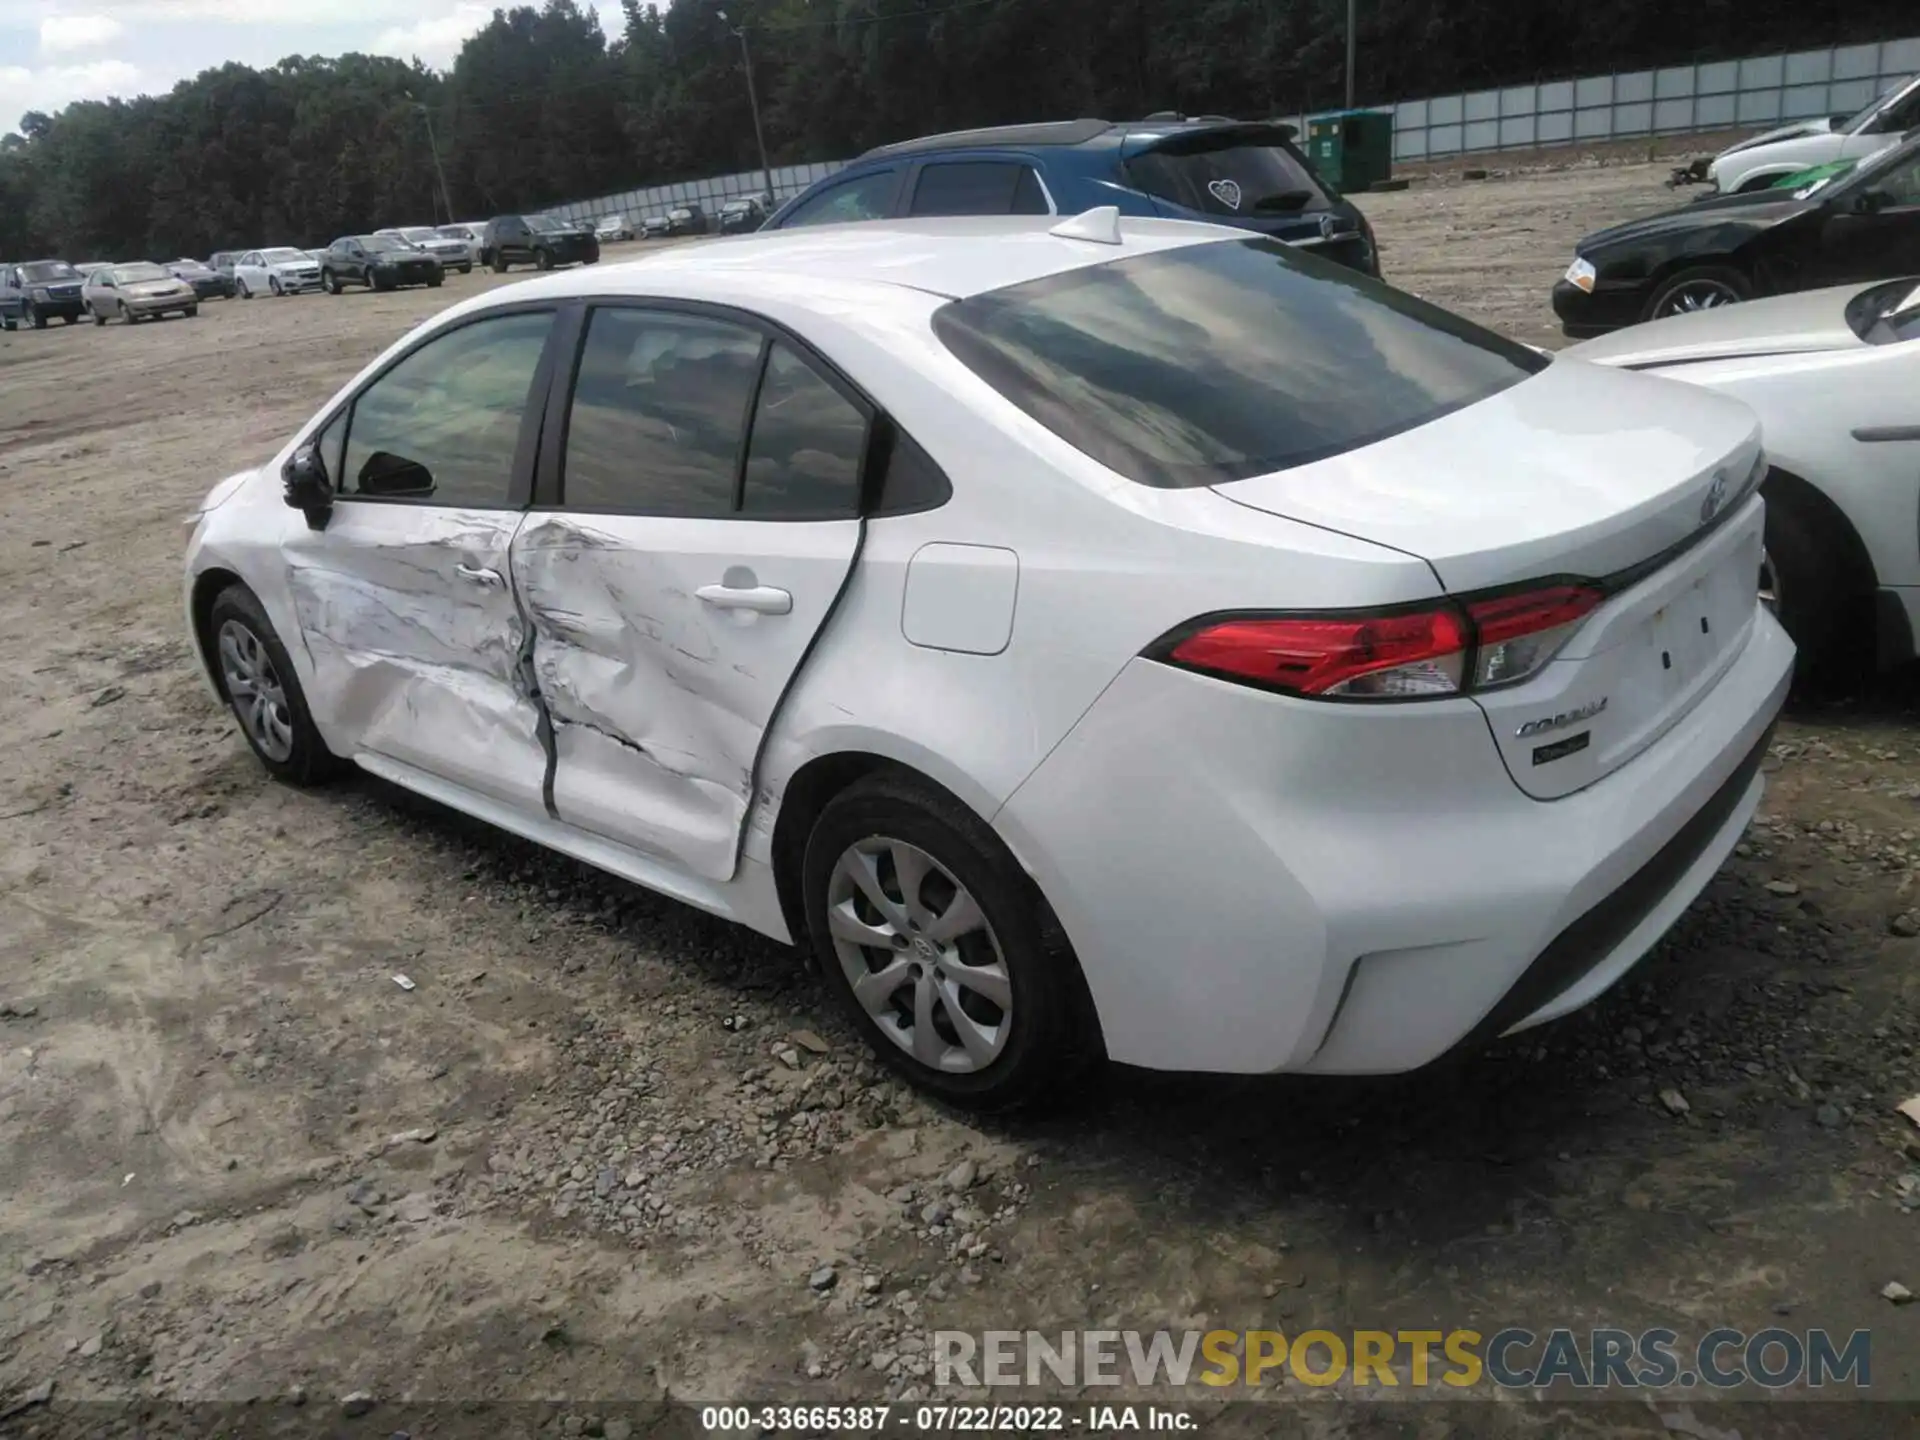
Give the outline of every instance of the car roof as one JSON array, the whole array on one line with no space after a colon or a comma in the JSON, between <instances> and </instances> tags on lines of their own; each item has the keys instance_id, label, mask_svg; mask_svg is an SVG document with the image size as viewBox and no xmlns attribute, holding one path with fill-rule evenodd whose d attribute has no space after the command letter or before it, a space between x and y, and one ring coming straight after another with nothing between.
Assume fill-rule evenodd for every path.
<instances>
[{"instance_id":1,"label":"car roof","mask_svg":"<svg viewBox=\"0 0 1920 1440\"><path fill-rule=\"evenodd\" d=\"M1237 120L1221 116L1191 118L1170 114L1133 121L1112 121L1090 118L1068 121L994 127L939 133L875 147L859 155L855 162L959 149L1003 147L1064 147L1117 145L1128 138L1155 140L1172 136L1251 127L1293 129L1286 121Z\"/></svg>"},{"instance_id":2,"label":"car roof","mask_svg":"<svg viewBox=\"0 0 1920 1440\"><path fill-rule=\"evenodd\" d=\"M879 221L756 232L588 269L561 272L511 288L515 299L537 293L554 295L653 294L750 305L768 295L804 295L811 284L863 284L919 291L945 298L962 298L1113 260L1216 241L1249 239L1246 231L1193 222L1130 217L1120 222L1117 245L1055 235L1059 217L980 216Z\"/></svg>"}]
</instances>

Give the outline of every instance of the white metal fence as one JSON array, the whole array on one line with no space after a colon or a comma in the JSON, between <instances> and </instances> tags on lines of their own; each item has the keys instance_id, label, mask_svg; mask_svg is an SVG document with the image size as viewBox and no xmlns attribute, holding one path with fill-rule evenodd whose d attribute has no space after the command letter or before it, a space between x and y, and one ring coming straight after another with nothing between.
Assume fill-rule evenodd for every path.
<instances>
[{"instance_id":1,"label":"white metal fence","mask_svg":"<svg viewBox=\"0 0 1920 1440\"><path fill-rule=\"evenodd\" d=\"M1475 153L1737 128L1758 128L1859 110L1893 84L1920 72L1920 38L1527 84L1411 101L1376 108L1394 115L1394 160L1413 161ZM729 198L763 194L766 180L758 170L684 183L647 187L551 208L549 212L576 221L623 213L636 228L644 216L695 203L710 215ZM772 173L777 204L848 163L835 161L776 168Z\"/></svg>"}]
</instances>

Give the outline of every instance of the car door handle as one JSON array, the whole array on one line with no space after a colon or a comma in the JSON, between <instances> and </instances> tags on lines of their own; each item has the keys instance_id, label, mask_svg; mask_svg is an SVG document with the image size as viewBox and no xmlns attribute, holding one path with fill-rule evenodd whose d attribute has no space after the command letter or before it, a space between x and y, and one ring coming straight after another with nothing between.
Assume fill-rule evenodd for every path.
<instances>
[{"instance_id":1,"label":"car door handle","mask_svg":"<svg viewBox=\"0 0 1920 1440\"><path fill-rule=\"evenodd\" d=\"M1854 429L1851 434L1855 440L1862 443L1891 443L1920 441L1920 425L1905 426L1863 427Z\"/></svg>"},{"instance_id":2,"label":"car door handle","mask_svg":"<svg viewBox=\"0 0 1920 1440\"><path fill-rule=\"evenodd\" d=\"M489 588L504 584L503 576L496 570L490 568L471 566L463 563L456 566L456 574L468 581Z\"/></svg>"},{"instance_id":3,"label":"car door handle","mask_svg":"<svg viewBox=\"0 0 1920 1440\"><path fill-rule=\"evenodd\" d=\"M746 610L762 614L789 614L792 609L792 596L788 591L768 586L735 587L722 584L701 586L694 592L701 601L720 609Z\"/></svg>"}]
</instances>

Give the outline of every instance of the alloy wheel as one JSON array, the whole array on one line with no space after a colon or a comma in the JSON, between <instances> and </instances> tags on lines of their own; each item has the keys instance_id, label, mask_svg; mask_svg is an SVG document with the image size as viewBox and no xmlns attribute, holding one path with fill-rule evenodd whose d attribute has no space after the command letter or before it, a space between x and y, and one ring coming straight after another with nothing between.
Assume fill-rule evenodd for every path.
<instances>
[{"instance_id":1,"label":"alloy wheel","mask_svg":"<svg viewBox=\"0 0 1920 1440\"><path fill-rule=\"evenodd\" d=\"M1679 287L1665 297L1657 314L1661 317L1688 314L1739 303L1741 296L1724 282L1708 279L1694 280Z\"/></svg>"},{"instance_id":2,"label":"alloy wheel","mask_svg":"<svg viewBox=\"0 0 1920 1440\"><path fill-rule=\"evenodd\" d=\"M284 688L271 655L261 638L243 622L230 618L222 624L218 638L221 671L230 704L253 743L265 757L277 763L285 763L292 755L294 739L291 713Z\"/></svg>"},{"instance_id":3,"label":"alloy wheel","mask_svg":"<svg viewBox=\"0 0 1920 1440\"><path fill-rule=\"evenodd\" d=\"M827 920L835 952L858 1004L887 1038L924 1066L947 1073L970 1074L986 1068L1003 1053L1011 1033L1013 1000L1010 973L1000 944L976 899L941 863L921 848L897 839L873 835L848 847L834 864L828 885Z\"/></svg>"}]
</instances>

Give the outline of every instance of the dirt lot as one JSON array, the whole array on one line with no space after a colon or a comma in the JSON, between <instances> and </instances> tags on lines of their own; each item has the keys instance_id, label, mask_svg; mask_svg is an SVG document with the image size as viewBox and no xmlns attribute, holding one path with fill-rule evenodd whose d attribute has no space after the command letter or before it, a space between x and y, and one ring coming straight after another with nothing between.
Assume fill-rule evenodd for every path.
<instances>
[{"instance_id":1,"label":"dirt lot","mask_svg":"<svg viewBox=\"0 0 1920 1440\"><path fill-rule=\"evenodd\" d=\"M1766 808L1745 845L1653 960L1594 1010L1438 1072L1385 1082L1207 1081L1113 1074L1061 1116L1004 1127L955 1118L878 1076L789 952L364 779L310 794L270 784L192 672L178 605L182 519L214 479L263 457L365 357L438 307L496 280L475 275L434 291L209 304L195 321L0 336L0 777L0 1410L21 1433L100 1432L112 1417L85 1401L144 1400L149 1431L214 1432L216 1411L168 1409L168 1401L249 1402L219 1424L306 1423L316 1433L637 1433L696 1425L660 1401L923 1396L931 1329L1622 1327L1873 1330L1873 1394L1920 1399L1920 1309L1880 1298L1890 1280L1920 1289L1920 1134L1893 1106L1920 1088L1916 994L1920 765L1910 681L1795 713L1778 735ZM1583 231L1673 201L1645 166L1433 182L1369 201L1396 282L1537 343L1554 339L1545 296ZM1381 1406L1289 1381L1269 1393L1302 1405L1219 1417L1215 1433L1911 1435L1901 1406L1617 1404ZM480 1420L442 1401L539 1402ZM371 1415L345 1419L349 1393L371 1396ZM804 1029L792 1069L773 1050Z\"/></svg>"}]
</instances>

